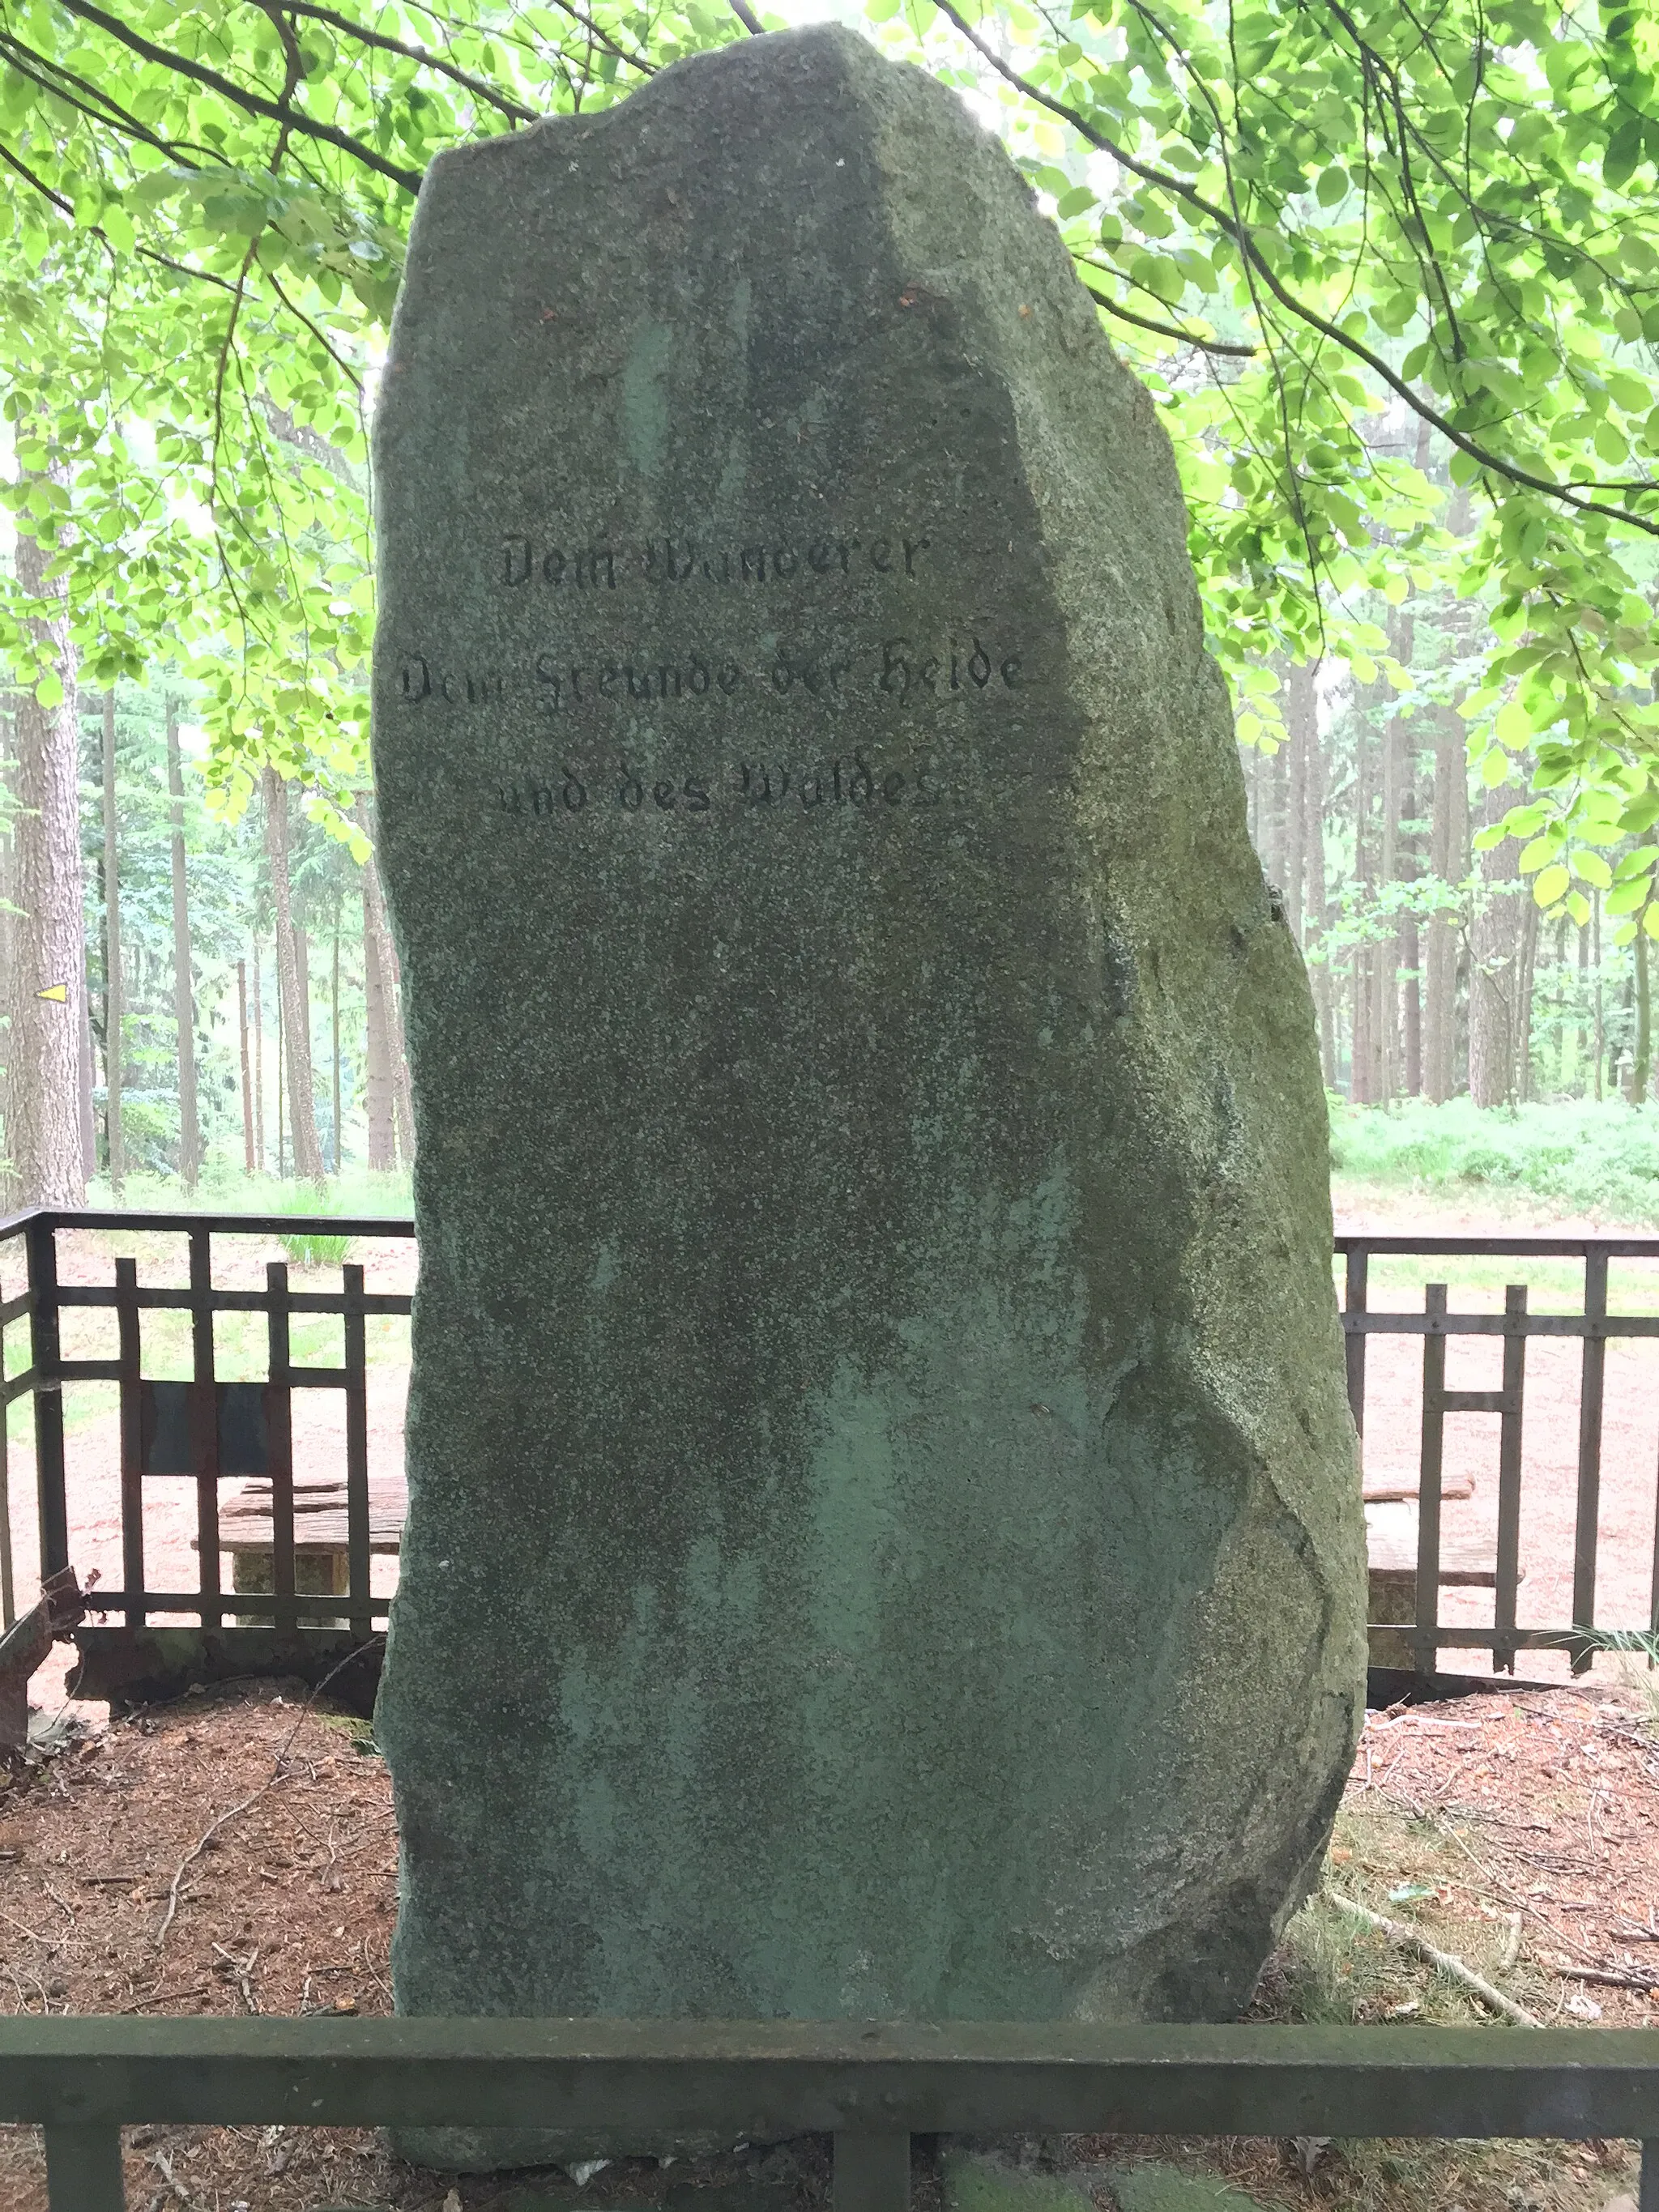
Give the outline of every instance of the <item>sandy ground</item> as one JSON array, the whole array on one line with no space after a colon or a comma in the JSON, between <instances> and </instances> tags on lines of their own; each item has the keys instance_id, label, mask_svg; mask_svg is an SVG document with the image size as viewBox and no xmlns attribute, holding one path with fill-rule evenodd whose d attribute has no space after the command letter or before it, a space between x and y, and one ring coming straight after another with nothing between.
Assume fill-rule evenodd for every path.
<instances>
[{"instance_id":1,"label":"sandy ground","mask_svg":"<svg viewBox=\"0 0 1659 2212\"><path fill-rule=\"evenodd\" d=\"M257 1684L207 1693L112 1724L0 1787L0 2013L218 2014L390 2011L388 1942L395 1920L397 1850L386 1771L356 1723L296 1704L287 1686ZM1569 1688L1372 1714L1351 1779L1327 1875L1492 1975L1507 1991L1559 2025L1626 2026L1659 2020L1659 1747L1627 1698ZM528 2197L520 2180L437 2176L403 2166L368 2132L136 2128L127 2134L128 2200L135 2208L194 2207L200 2212L305 2212L326 2204L430 2212L639 2206L653 2212L818 2212L824 2161L798 2160L780 2180L757 2151L728 2166L736 2197L643 2160L623 2160L581 2193L556 2174ZM1624 2146L1515 2148L1508 2161L1431 2169L1407 2191L1353 2166L1363 2147L1340 2146L1304 2181L1286 2144L1241 2140L1206 2151L1262 2200L1302 2212L1337 2203L1375 2211L1592 2212L1629 2180ZM1455 1984L1434 1984L1419 1962L1387 1948L1352 1953L1347 2019L1481 2018ZM0 2212L44 2212L38 2140L31 2130L0 2127ZM1283 2017L1295 1946L1265 1973L1254 2012ZM1076 2138L1081 2173L1114 2153L1106 2138ZM1086 2183L1102 2212L1111 2212L1110 2189ZM1468 2145L1437 2149L1442 2160L1468 2160Z\"/></svg>"}]
</instances>

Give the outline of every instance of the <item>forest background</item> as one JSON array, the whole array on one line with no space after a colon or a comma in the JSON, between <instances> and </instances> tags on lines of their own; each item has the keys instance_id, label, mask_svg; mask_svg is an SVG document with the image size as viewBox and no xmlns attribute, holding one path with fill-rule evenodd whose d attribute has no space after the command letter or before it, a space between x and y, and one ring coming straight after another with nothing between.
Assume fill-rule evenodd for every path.
<instances>
[{"instance_id":1,"label":"forest background","mask_svg":"<svg viewBox=\"0 0 1659 2212\"><path fill-rule=\"evenodd\" d=\"M842 0L844 18L957 87L1022 163L1176 446L1210 638L1234 689L1253 836L1310 964L1341 1149L1353 1110L1419 1100L1394 1155L1518 1180L1548 1103L1603 1103L1595 1137L1545 1130L1545 1152L1616 1155L1635 1203L1651 1182L1650 943L1659 932L1655 607L1659 606L1659 0L1559 9L1532 0L1068 0L1051 7ZM7 1202L77 1203L88 1186L164 1178L224 1195L247 1175L291 1178L300 1203L344 1173L398 1179L411 1144L395 959L374 872L365 684L374 613L368 422L419 174L445 145L618 100L680 55L784 24L740 0L323 6L310 0L0 0L0 371L14 551L1 576L0 1164Z\"/></svg>"}]
</instances>

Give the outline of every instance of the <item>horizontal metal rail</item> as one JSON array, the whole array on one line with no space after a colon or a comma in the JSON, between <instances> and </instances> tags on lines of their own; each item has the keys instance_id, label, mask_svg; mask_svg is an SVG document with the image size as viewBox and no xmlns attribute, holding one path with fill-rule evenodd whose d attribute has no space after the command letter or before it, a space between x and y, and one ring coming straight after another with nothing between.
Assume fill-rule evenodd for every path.
<instances>
[{"instance_id":1,"label":"horizontal metal rail","mask_svg":"<svg viewBox=\"0 0 1659 2212\"><path fill-rule=\"evenodd\" d=\"M599 2142L633 2134L646 2142L711 2131L759 2142L816 2130L836 2136L837 2212L902 2212L908 2196L913 2133L1109 2133L1279 2136L1635 2138L1644 2145L1641 2212L1659 2212L1659 2031L1135 2026L972 2022L943 2026L779 2021L36 2018L0 2020L0 2118L46 2130L52 2212L122 2212L118 2130L123 2124L532 2128Z\"/></svg>"}]
</instances>

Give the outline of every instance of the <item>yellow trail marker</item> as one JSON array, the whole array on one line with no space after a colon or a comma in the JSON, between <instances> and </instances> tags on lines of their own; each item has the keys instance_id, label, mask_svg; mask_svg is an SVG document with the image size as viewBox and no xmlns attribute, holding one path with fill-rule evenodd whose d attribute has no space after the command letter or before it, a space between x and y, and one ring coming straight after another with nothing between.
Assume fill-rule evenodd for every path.
<instances>
[{"instance_id":1,"label":"yellow trail marker","mask_svg":"<svg viewBox=\"0 0 1659 2212\"><path fill-rule=\"evenodd\" d=\"M39 990L35 994L40 999L66 1002L68 995L68 986L64 983L58 983Z\"/></svg>"}]
</instances>

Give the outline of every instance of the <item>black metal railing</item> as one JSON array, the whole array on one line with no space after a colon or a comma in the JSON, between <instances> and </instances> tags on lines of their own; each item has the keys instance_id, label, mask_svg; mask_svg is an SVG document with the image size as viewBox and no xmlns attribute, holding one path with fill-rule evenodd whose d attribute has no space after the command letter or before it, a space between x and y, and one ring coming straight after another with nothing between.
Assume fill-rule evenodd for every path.
<instances>
[{"instance_id":1,"label":"black metal railing","mask_svg":"<svg viewBox=\"0 0 1659 2212\"><path fill-rule=\"evenodd\" d=\"M1643 2147L1639 2212L1659 2212L1659 2030L1099 2026L987 2023L929 2025L759 2021L13 2018L0 2021L0 2118L44 2128L51 2212L123 2212L122 2124L530 2128L648 2141L714 2132L737 2142L825 2131L835 2137L834 2212L906 2212L914 2135L1068 2133L1285 2137L1636 2139Z\"/></svg>"},{"instance_id":2,"label":"black metal railing","mask_svg":"<svg viewBox=\"0 0 1659 2212\"><path fill-rule=\"evenodd\" d=\"M1365 1428L1367 1341L1376 1334L1417 1335L1423 1339L1421 1443L1419 1471L1415 1619L1387 1631L1409 1638L1419 1674L1432 1674L1443 1648L1491 1650L1495 1669L1513 1672L1518 1650L1565 1649L1575 1674L1587 1670L1597 1650L1596 1588L1606 1351L1610 1339L1659 1336L1659 1313L1621 1315L1608 1311L1608 1267L1614 1259L1659 1261L1659 1237L1443 1237L1341 1234L1334 1241L1343 1267L1342 1301L1350 1407L1363 1438ZM1527 1343L1536 1337L1582 1339L1571 1620L1524 1628L1517 1625ZM1490 1628L1441 1622L1443 1464L1447 1418L1465 1413L1499 1415L1493 1619ZM1421 1311L1372 1309L1370 1297L1370 1261L1378 1255L1569 1259L1583 1263L1582 1310L1534 1314L1526 1282L1507 1285L1503 1314L1452 1311L1445 1283L1427 1283ZM1455 1336L1503 1339L1503 1376L1497 1389L1450 1390L1445 1381L1447 1341ZM1599 1625L1628 1633L1659 1633L1659 1481L1656 1477L1655 1534L1646 1618Z\"/></svg>"},{"instance_id":3,"label":"black metal railing","mask_svg":"<svg viewBox=\"0 0 1659 2212\"><path fill-rule=\"evenodd\" d=\"M215 1279L219 1240L302 1237L412 1238L409 1218L41 1210L0 1224L0 1254L21 1244L27 1258L25 1288L0 1304L0 1340L27 1322L28 1364L3 1384L4 1402L32 1397L40 1570L46 1579L73 1563L61 1393L79 1382L113 1382L120 1387L121 1575L93 1601L116 1624L77 1629L82 1694L126 1698L221 1673L316 1670L379 1632L390 1601L371 1589L371 1552L385 1534L373 1524L368 1468L365 1325L372 1316L409 1315L408 1293L368 1291L362 1267L342 1263L339 1288L294 1290L284 1262L269 1263L263 1288L227 1287ZM1590 1665L1601 1631L1659 1632L1659 1510L1645 1614L1598 1623L1596 1580L1606 1348L1610 1339L1659 1336L1659 1315L1609 1311L1609 1263L1620 1259L1659 1261L1659 1237L1406 1237L1343 1234L1337 1237L1350 1403L1362 1435L1366 1423L1367 1345L1374 1334L1422 1338L1422 1413L1411 1618L1372 1623L1373 1657L1404 1649L1419 1678L1435 1675L1447 1648L1490 1650L1495 1668L1512 1672L1521 1650L1565 1649L1576 1672ZM1569 1617L1522 1626L1517 1616L1522 1569L1522 1473L1528 1340L1539 1336L1582 1340L1572 1590ZM1443 1621L1443 1461L1448 1419L1474 1412L1499 1417L1491 1625ZM1583 1268L1581 1311L1534 1313L1524 1281L1508 1286L1503 1313L1454 1311L1445 1284L1428 1284L1419 1311L1375 1303L1370 1262L1379 1256L1575 1260ZM339 1391L346 1413L339 1496L343 1583L331 1594L296 1588L295 1559L319 1522L295 1534L292 1394L300 1389ZM60 1281L58 1238L67 1230L161 1232L185 1239L189 1265L183 1285L144 1285L133 1260L113 1259L107 1284ZM147 1481L165 1474L196 1482L196 1589L155 1589L147 1578L143 1504ZM229 1479L258 1478L270 1542L269 1588L224 1589L222 1581L221 1486ZM265 1316L265 1376L258 1382L220 1382L216 1372L215 1316L238 1312ZM141 1316L161 1309L189 1316L191 1350L188 1380L155 1380L143 1371ZM1446 1387L1446 1342L1454 1336L1502 1338L1504 1370L1498 1388L1462 1391ZM113 1311L118 1343L113 1358L64 1358L63 1316L86 1307ZM315 1315L340 1317L344 1354L338 1366L298 1365L290 1356L290 1322ZM0 1630L15 1620L9 1471L0 1421ZM1401 1584L1373 1573L1373 1590ZM158 1615L186 1625L156 1629Z\"/></svg>"},{"instance_id":4,"label":"black metal railing","mask_svg":"<svg viewBox=\"0 0 1659 2212\"><path fill-rule=\"evenodd\" d=\"M215 1278L216 1240L306 1237L412 1238L408 1218L350 1218L149 1212L38 1210L0 1224L0 1250L21 1240L27 1253L27 1287L0 1304L0 1352L10 1326L28 1321L29 1364L4 1384L5 1403L32 1395L40 1568L43 1581L72 1564L62 1401L65 1385L100 1382L119 1385L122 1572L118 1585L97 1589L96 1607L121 1626L77 1629L82 1695L122 1697L216 1673L313 1671L373 1637L387 1615L389 1599L372 1590L365 1325L371 1316L410 1315L410 1294L367 1291L362 1266L342 1263L339 1290L291 1289L286 1261L268 1262L264 1289L222 1286ZM314 1529L296 1530L292 1408L295 1390L337 1390L343 1399L344 1589L322 1594L297 1588L296 1553ZM108 1285L60 1281L57 1238L64 1230L162 1232L185 1238L189 1276L185 1286L142 1285L133 1258L115 1258ZM146 1578L143 1492L149 1480L182 1475L196 1483L196 1589L156 1589ZM268 1588L224 1590L222 1579L221 1485L258 1477L270 1535ZM265 1380L221 1382L216 1371L215 1316L226 1313L263 1313L266 1324ZM141 1316L167 1310L189 1315L191 1369L188 1380L153 1379L143 1372ZM65 1358L62 1347L64 1313L80 1308L114 1311L118 1347L115 1358ZM290 1356L290 1323L297 1316L339 1316L344 1356L338 1366L297 1365ZM9 1475L0 1423L0 1575L7 1629L14 1620ZM153 1631L156 1616L184 1617L187 1627Z\"/></svg>"}]
</instances>

